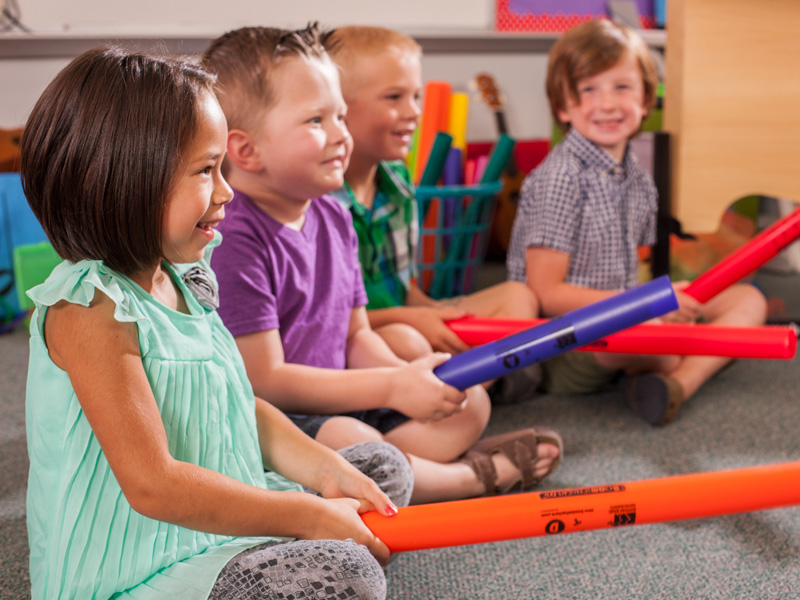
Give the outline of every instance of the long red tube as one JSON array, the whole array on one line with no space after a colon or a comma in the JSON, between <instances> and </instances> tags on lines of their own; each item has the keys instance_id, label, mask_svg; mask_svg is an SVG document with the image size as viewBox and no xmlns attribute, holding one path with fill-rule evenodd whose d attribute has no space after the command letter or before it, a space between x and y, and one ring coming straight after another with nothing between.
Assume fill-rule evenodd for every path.
<instances>
[{"instance_id":1,"label":"long red tube","mask_svg":"<svg viewBox=\"0 0 800 600\"><path fill-rule=\"evenodd\" d=\"M706 302L717 294L757 269L780 252L785 247L800 236L800 208L779 220L698 277L682 291L702 303Z\"/></svg>"},{"instance_id":2,"label":"long red tube","mask_svg":"<svg viewBox=\"0 0 800 600\"><path fill-rule=\"evenodd\" d=\"M394 552L491 542L552 534L569 533L597 529L717 516L800 504L800 462L678 476L623 483L413 506L399 509L397 516L387 517L374 511L362 515L365 524Z\"/></svg>"},{"instance_id":3,"label":"long red tube","mask_svg":"<svg viewBox=\"0 0 800 600\"><path fill-rule=\"evenodd\" d=\"M737 327L731 326L666 324L642 324L608 336L578 349L584 351L641 354L701 355L741 358L788 359L795 357L797 343L797 330L792 326ZM522 320L482 318L470 317L447 322L448 326L466 343L473 346L481 345L529 328L545 321L544 319Z\"/></svg>"}]
</instances>

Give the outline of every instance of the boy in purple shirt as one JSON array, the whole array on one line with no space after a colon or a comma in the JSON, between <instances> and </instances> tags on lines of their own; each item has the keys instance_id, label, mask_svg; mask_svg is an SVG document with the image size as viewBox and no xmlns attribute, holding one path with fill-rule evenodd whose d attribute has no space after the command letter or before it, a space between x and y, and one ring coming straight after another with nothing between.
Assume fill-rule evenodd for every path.
<instances>
[{"instance_id":1,"label":"boy in purple shirt","mask_svg":"<svg viewBox=\"0 0 800 600\"><path fill-rule=\"evenodd\" d=\"M555 431L528 429L478 441L489 419L490 407L486 392L477 385L464 393L441 382L432 371L450 355L439 353L409 363L397 357L369 325L365 309L366 299L357 253L357 240L349 213L324 194L340 187L353 143L344 124L346 108L339 86L338 73L323 47L329 37L311 26L296 32L267 28L243 28L216 39L204 56L204 64L218 76L219 99L229 123L228 152L225 175L236 192L220 230L224 240L211 259L220 285L220 315L235 337L254 389L284 411L309 435L336 450L359 442L385 439L407 453L416 479L411 502L432 502L530 488L558 466L562 439Z\"/></svg>"}]
</instances>

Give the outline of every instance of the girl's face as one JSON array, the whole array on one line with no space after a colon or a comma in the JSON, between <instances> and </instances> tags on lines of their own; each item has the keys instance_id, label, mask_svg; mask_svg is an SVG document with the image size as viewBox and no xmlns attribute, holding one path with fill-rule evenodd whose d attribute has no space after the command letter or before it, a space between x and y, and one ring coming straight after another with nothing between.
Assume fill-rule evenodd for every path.
<instances>
[{"instance_id":1,"label":"girl's face","mask_svg":"<svg viewBox=\"0 0 800 600\"><path fill-rule=\"evenodd\" d=\"M264 196L281 201L304 202L329 192L343 185L344 175L352 148L352 141L344 122L346 107L341 92L336 67L328 61L290 57L280 64L275 72L273 86L277 94L276 102L267 109L259 124L259 131L254 137L254 145L258 152L262 171L259 176Z\"/></svg>"},{"instance_id":2,"label":"girl's face","mask_svg":"<svg viewBox=\"0 0 800 600\"><path fill-rule=\"evenodd\" d=\"M567 107L559 112L559 117L563 122L568 123L587 139L594 143L618 161L622 161L629 138L637 132L644 117L647 113L647 109L644 105L644 87L642 75L639 65L633 54L627 52L615 66L596 75L580 79L577 83L578 98L577 102L567 93Z\"/></svg>"},{"instance_id":3,"label":"girl's face","mask_svg":"<svg viewBox=\"0 0 800 600\"><path fill-rule=\"evenodd\" d=\"M378 55L359 58L354 66L357 71L352 74L352 93L347 96L348 108L347 125L355 141L354 157L373 165L381 161L403 159L408 153L413 134L419 123L420 112L419 100L421 89L421 65L419 57L408 52L391 49Z\"/></svg>"},{"instance_id":4,"label":"girl's face","mask_svg":"<svg viewBox=\"0 0 800 600\"><path fill-rule=\"evenodd\" d=\"M224 218L224 205L232 199L233 193L221 174L221 167L227 144L227 124L223 113L215 97L210 93L203 93L198 100L198 123L194 138L184 153L183 160L167 197L162 226L162 251L165 259L173 263L192 263L202 259L206 245L213 239L213 228Z\"/></svg>"}]
</instances>

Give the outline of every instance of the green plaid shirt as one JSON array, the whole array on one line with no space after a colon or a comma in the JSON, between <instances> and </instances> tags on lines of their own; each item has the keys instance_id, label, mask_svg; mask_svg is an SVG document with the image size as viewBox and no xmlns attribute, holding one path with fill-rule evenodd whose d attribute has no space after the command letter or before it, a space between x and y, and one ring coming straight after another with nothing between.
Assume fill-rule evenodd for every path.
<instances>
[{"instance_id":1,"label":"green plaid shirt","mask_svg":"<svg viewBox=\"0 0 800 600\"><path fill-rule=\"evenodd\" d=\"M377 175L377 190L372 209L368 209L356 201L351 189L347 184L332 193L352 215L359 242L359 256L365 287L369 301L367 309L385 308L404 305L410 282L418 277L415 256L419 235L418 208L407 168L403 160L379 163Z\"/></svg>"}]
</instances>

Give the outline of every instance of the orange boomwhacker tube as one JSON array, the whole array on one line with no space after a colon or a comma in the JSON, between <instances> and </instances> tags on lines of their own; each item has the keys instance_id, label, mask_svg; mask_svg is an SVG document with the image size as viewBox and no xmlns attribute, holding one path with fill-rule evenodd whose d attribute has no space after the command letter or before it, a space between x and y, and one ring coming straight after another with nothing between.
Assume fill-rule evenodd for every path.
<instances>
[{"instance_id":1,"label":"orange boomwhacker tube","mask_svg":"<svg viewBox=\"0 0 800 600\"><path fill-rule=\"evenodd\" d=\"M616 333L576 350L583 351L640 354L702 355L741 358L790 359L795 356L797 341L797 332L794 326L737 327L732 326L672 324L641 324ZM468 317L447 322L448 326L466 343L473 346L484 344L543 323L546 319L521 320Z\"/></svg>"},{"instance_id":2,"label":"orange boomwhacker tube","mask_svg":"<svg viewBox=\"0 0 800 600\"><path fill-rule=\"evenodd\" d=\"M781 250L800 236L800 208L776 222L697 278L682 291L703 304L717 294L757 269L775 256Z\"/></svg>"},{"instance_id":3,"label":"orange boomwhacker tube","mask_svg":"<svg viewBox=\"0 0 800 600\"><path fill-rule=\"evenodd\" d=\"M490 542L614 527L717 516L800 504L800 462L790 463L587 487L447 502L401 508L396 516L386 517L374 511L361 515L367 527L394 552Z\"/></svg>"}]
</instances>

